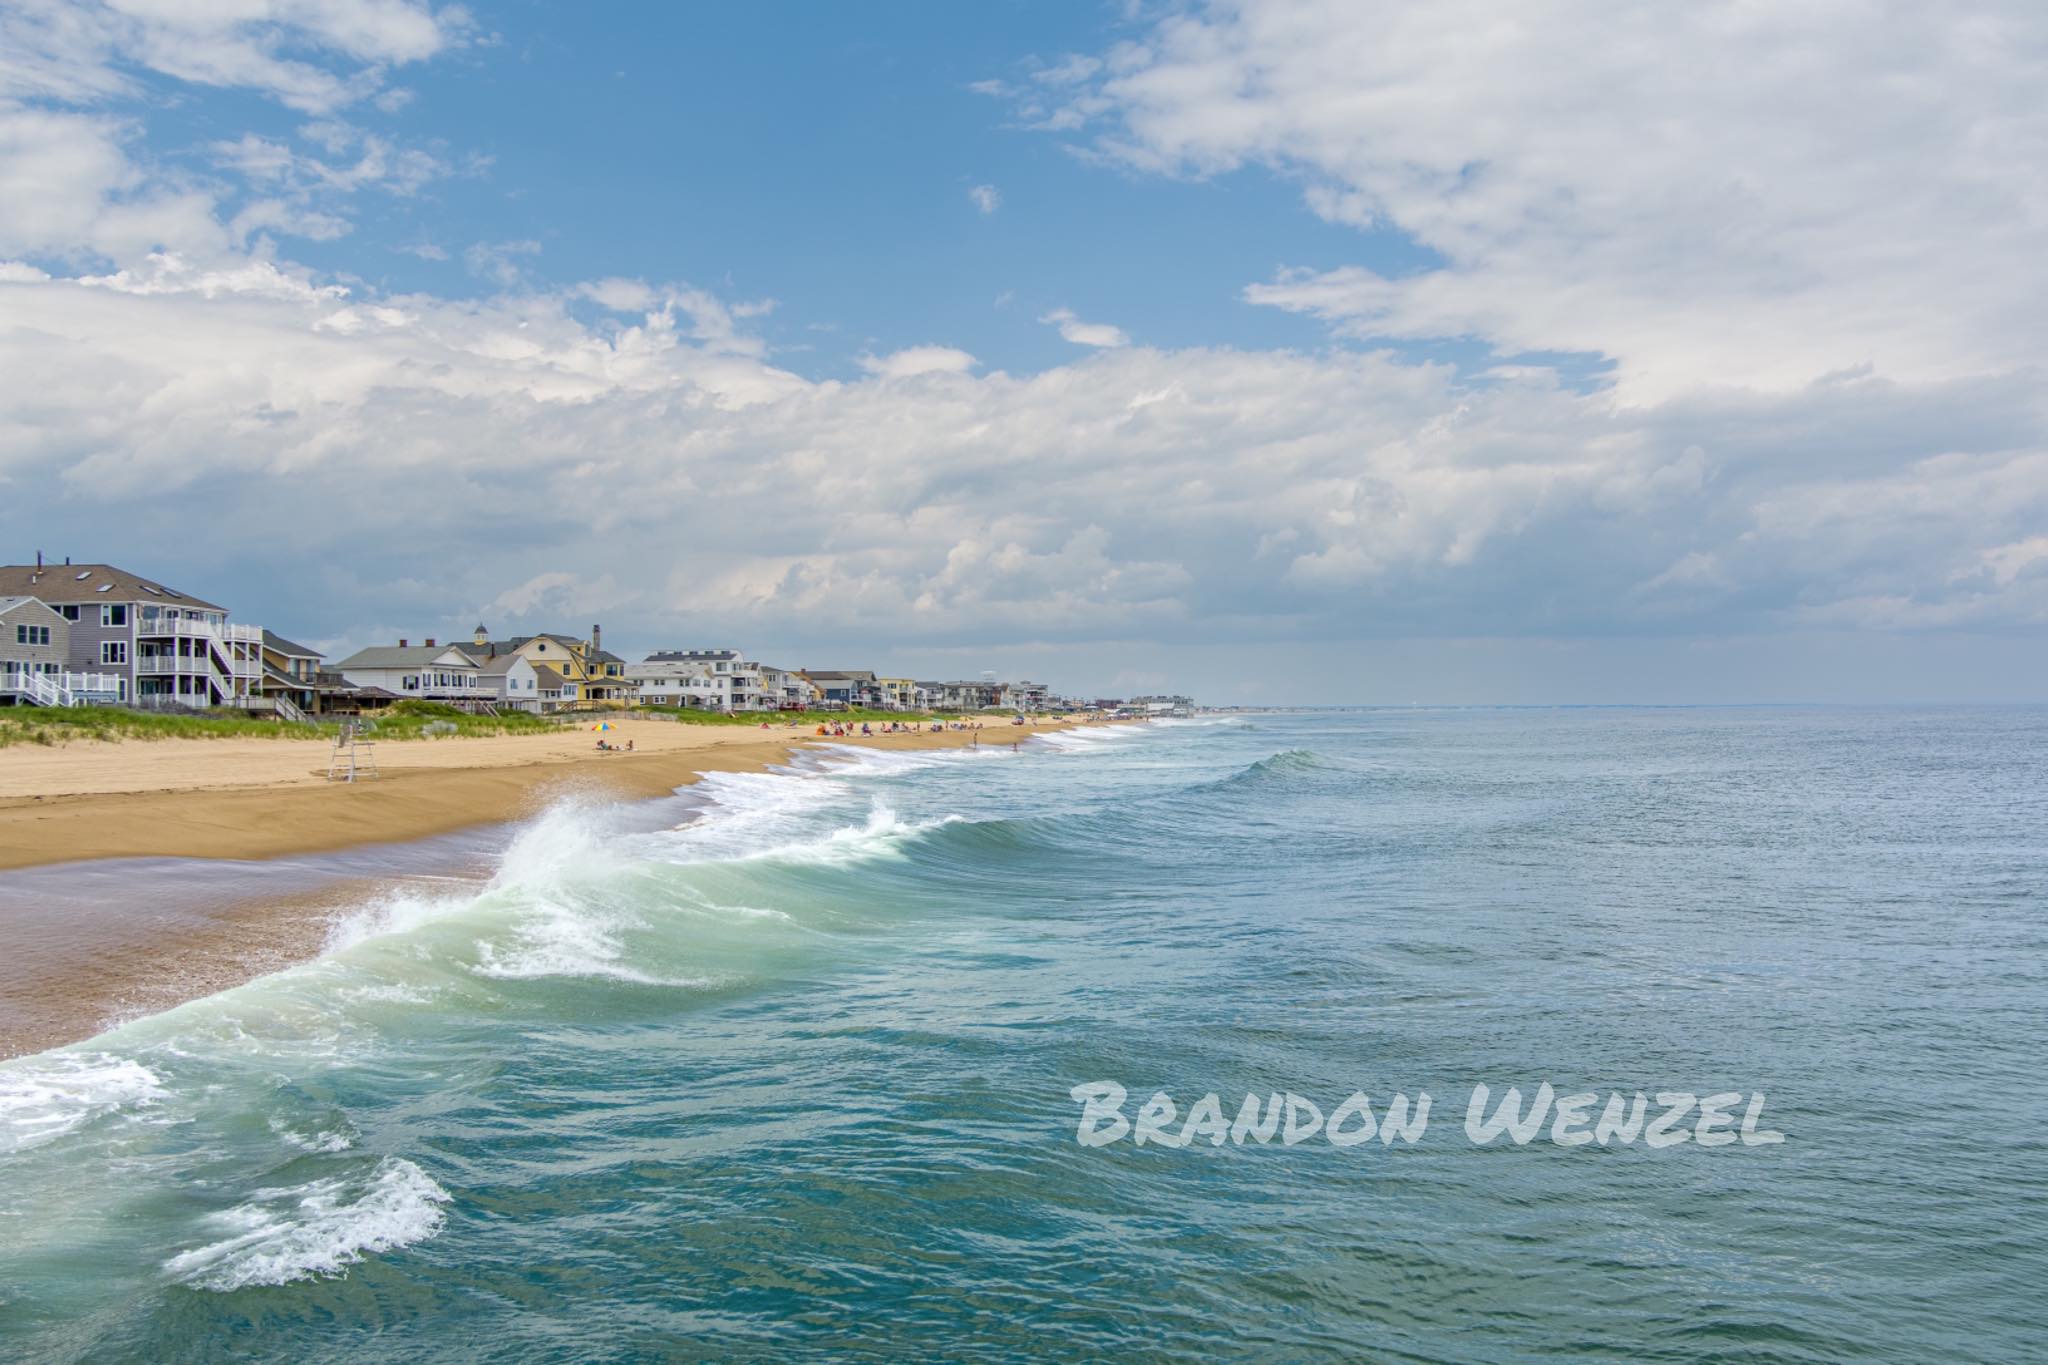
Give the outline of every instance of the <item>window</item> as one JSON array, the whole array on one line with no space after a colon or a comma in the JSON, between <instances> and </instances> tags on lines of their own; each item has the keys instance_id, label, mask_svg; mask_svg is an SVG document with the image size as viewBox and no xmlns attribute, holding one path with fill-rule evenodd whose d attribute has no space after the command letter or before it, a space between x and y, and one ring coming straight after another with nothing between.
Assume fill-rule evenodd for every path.
<instances>
[{"instance_id":1,"label":"window","mask_svg":"<svg viewBox=\"0 0 2048 1365\"><path fill-rule=\"evenodd\" d=\"M49 626L16 625L16 643L22 645L42 645L46 646L50 644L50 630Z\"/></svg>"},{"instance_id":2,"label":"window","mask_svg":"<svg viewBox=\"0 0 2048 1365\"><path fill-rule=\"evenodd\" d=\"M105 603L101 604L101 626L117 627L126 625L128 620L127 615L128 609L126 604Z\"/></svg>"},{"instance_id":3,"label":"window","mask_svg":"<svg viewBox=\"0 0 2048 1365\"><path fill-rule=\"evenodd\" d=\"M420 679L418 675L405 675L402 680L402 686L404 690L415 691L419 690Z\"/></svg>"},{"instance_id":4,"label":"window","mask_svg":"<svg viewBox=\"0 0 2048 1365\"><path fill-rule=\"evenodd\" d=\"M58 608L59 612L67 621L76 622L80 620L81 614L81 607L77 604L66 604Z\"/></svg>"},{"instance_id":5,"label":"window","mask_svg":"<svg viewBox=\"0 0 2048 1365\"><path fill-rule=\"evenodd\" d=\"M128 662L128 644L123 641L105 641L101 643L100 660L101 664L124 665Z\"/></svg>"}]
</instances>

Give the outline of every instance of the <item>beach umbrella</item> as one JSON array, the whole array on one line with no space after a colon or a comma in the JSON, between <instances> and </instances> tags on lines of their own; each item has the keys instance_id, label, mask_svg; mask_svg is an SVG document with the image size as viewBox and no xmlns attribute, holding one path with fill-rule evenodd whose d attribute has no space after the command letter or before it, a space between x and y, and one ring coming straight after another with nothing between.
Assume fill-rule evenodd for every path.
<instances>
[{"instance_id":1,"label":"beach umbrella","mask_svg":"<svg viewBox=\"0 0 2048 1365\"><path fill-rule=\"evenodd\" d=\"M608 721L600 723L592 728L596 731L600 732L604 732L608 731L612 728Z\"/></svg>"}]
</instances>

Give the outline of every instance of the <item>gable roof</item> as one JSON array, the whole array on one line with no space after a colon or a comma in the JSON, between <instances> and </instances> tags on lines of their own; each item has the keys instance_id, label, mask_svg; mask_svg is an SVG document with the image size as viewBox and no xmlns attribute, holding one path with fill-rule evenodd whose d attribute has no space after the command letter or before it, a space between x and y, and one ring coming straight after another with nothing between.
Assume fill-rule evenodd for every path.
<instances>
[{"instance_id":1,"label":"gable roof","mask_svg":"<svg viewBox=\"0 0 2048 1365\"><path fill-rule=\"evenodd\" d=\"M508 674L513 668L522 663L528 662L524 657L515 653L505 653L479 661L479 673L483 676L500 676ZM542 666L528 665L538 672ZM464 646L464 653L472 653L468 648Z\"/></svg>"},{"instance_id":2,"label":"gable roof","mask_svg":"<svg viewBox=\"0 0 2048 1365\"><path fill-rule=\"evenodd\" d=\"M92 602L142 602L226 612L224 607L189 595L105 563L69 565L0 565L0 595L30 595L53 605Z\"/></svg>"},{"instance_id":3,"label":"gable roof","mask_svg":"<svg viewBox=\"0 0 2048 1365\"><path fill-rule=\"evenodd\" d=\"M549 665L537 664L534 667L539 687L545 690L558 690L565 684L565 678Z\"/></svg>"},{"instance_id":4,"label":"gable roof","mask_svg":"<svg viewBox=\"0 0 2048 1365\"><path fill-rule=\"evenodd\" d=\"M44 602L32 596L0 596L0 615L7 614L21 607L31 605L41 608L60 620L64 619Z\"/></svg>"},{"instance_id":5,"label":"gable roof","mask_svg":"<svg viewBox=\"0 0 2048 1365\"><path fill-rule=\"evenodd\" d=\"M295 643L266 628L263 632L263 647L276 653L292 657L324 659L324 655L318 651Z\"/></svg>"},{"instance_id":6,"label":"gable roof","mask_svg":"<svg viewBox=\"0 0 2048 1365\"><path fill-rule=\"evenodd\" d=\"M451 651L461 657L461 665L475 666L476 662L461 647L453 645L393 647L366 647L334 666L339 670L423 667L440 662Z\"/></svg>"}]
</instances>

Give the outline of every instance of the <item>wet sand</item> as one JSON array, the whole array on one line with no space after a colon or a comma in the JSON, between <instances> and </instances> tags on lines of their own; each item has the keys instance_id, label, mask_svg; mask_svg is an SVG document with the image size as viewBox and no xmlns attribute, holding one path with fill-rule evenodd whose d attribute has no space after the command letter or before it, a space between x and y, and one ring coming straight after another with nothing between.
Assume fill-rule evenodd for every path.
<instances>
[{"instance_id":1,"label":"wet sand","mask_svg":"<svg viewBox=\"0 0 2048 1365\"><path fill-rule=\"evenodd\" d=\"M588 731L485 739L443 739L378 745L381 779L353 784L327 783L325 743L187 740L0 749L0 881L0 1058L87 1038L116 1023L208 995L319 954L339 913L407 880L485 879L514 822L566 794L637 801L653 825L688 818L687 801L674 795L708 771L757 771L789 761L798 748L825 743L894 749L960 747L974 742L974 731L819 740L810 729L759 731L627 719L608 738L636 743L634 753L599 754ZM1063 726L985 725L979 740L991 746Z\"/></svg>"}]
</instances>

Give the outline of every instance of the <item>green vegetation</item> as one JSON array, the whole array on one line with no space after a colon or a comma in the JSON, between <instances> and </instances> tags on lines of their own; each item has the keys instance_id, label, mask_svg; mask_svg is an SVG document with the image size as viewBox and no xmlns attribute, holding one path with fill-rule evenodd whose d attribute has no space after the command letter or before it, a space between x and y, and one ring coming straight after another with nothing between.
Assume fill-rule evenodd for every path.
<instances>
[{"instance_id":1,"label":"green vegetation","mask_svg":"<svg viewBox=\"0 0 2048 1365\"><path fill-rule=\"evenodd\" d=\"M153 712L117 707L90 706L73 708L16 707L0 709L0 747L21 744L54 745L76 740L215 738L311 739L331 738L340 730L337 720L298 724L232 713L197 715ZM555 720L518 711L497 716L475 715L441 703L407 700L394 703L387 711L362 718L371 738L394 740L441 736L469 737L548 732L559 727Z\"/></svg>"},{"instance_id":2,"label":"green vegetation","mask_svg":"<svg viewBox=\"0 0 2048 1365\"><path fill-rule=\"evenodd\" d=\"M52 745L77 740L204 738L317 738L334 727L290 724L237 714L198 716L140 711L117 707L46 708L19 706L0 710L0 747L18 744Z\"/></svg>"},{"instance_id":3,"label":"green vegetation","mask_svg":"<svg viewBox=\"0 0 2048 1365\"><path fill-rule=\"evenodd\" d=\"M556 720L520 711L505 711L495 716L474 714L444 703L409 699L396 702L386 709L362 717L369 738L381 740L444 737L471 737L550 732L562 728Z\"/></svg>"}]
</instances>

